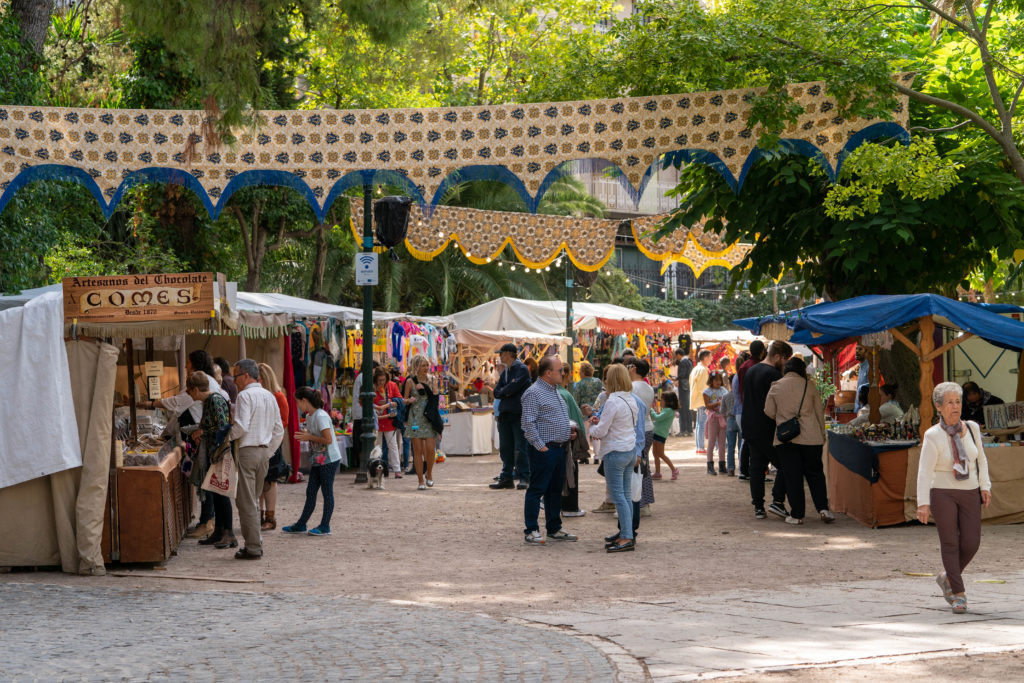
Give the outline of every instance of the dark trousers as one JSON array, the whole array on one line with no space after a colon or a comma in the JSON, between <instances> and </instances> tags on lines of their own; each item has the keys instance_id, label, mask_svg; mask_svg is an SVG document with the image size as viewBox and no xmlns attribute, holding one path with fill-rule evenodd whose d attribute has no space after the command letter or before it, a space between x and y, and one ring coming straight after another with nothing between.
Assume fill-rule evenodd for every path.
<instances>
[{"instance_id":1,"label":"dark trousers","mask_svg":"<svg viewBox=\"0 0 1024 683\"><path fill-rule=\"evenodd\" d=\"M681 408L678 412L678 418L680 431L681 435L690 435L693 431L692 413L689 409L690 397L690 391L681 389L678 392L678 398Z\"/></svg>"},{"instance_id":2,"label":"dark trousers","mask_svg":"<svg viewBox=\"0 0 1024 683\"><path fill-rule=\"evenodd\" d=\"M521 416L516 414L500 415L497 422L499 437L499 450L502 466L500 477L501 481L516 479L525 482L530 482L531 467L528 455L528 443L523 432L521 424Z\"/></svg>"},{"instance_id":3,"label":"dark trousers","mask_svg":"<svg viewBox=\"0 0 1024 683\"><path fill-rule=\"evenodd\" d=\"M350 465L361 469L363 462L361 458L362 444L362 419L354 419L353 424L352 435L351 456L349 460Z\"/></svg>"},{"instance_id":4,"label":"dark trousers","mask_svg":"<svg viewBox=\"0 0 1024 683\"><path fill-rule=\"evenodd\" d=\"M215 518L216 511L215 509L213 496L218 494L213 494L212 492L203 490L201 493L200 513L199 522L200 525L205 524L210 520Z\"/></svg>"},{"instance_id":5,"label":"dark trousers","mask_svg":"<svg viewBox=\"0 0 1024 683\"><path fill-rule=\"evenodd\" d=\"M567 493L564 494L561 499L561 509L565 511L574 512L579 511L578 493L579 479L577 462L573 460L571 465L573 474L573 479L575 486L567 489Z\"/></svg>"},{"instance_id":6,"label":"dark trousers","mask_svg":"<svg viewBox=\"0 0 1024 683\"><path fill-rule=\"evenodd\" d=\"M939 536L942 561L951 588L954 593L963 593L965 590L961 574L977 552L981 538L981 519L982 507L979 489L962 490L956 489L931 489L930 496L932 514L935 520Z\"/></svg>"},{"instance_id":7,"label":"dark trousers","mask_svg":"<svg viewBox=\"0 0 1024 683\"><path fill-rule=\"evenodd\" d=\"M741 476L749 476L750 466L750 451L748 442L744 439L741 439L741 445L739 463L739 472Z\"/></svg>"},{"instance_id":8,"label":"dark trousers","mask_svg":"<svg viewBox=\"0 0 1024 683\"><path fill-rule=\"evenodd\" d=\"M307 483L305 504L301 515L295 526L301 527L305 526L315 510L317 491L321 491L324 500L322 518L319 527L329 529L334 506L333 484L338 467L338 462L321 465L311 465Z\"/></svg>"},{"instance_id":9,"label":"dark trousers","mask_svg":"<svg viewBox=\"0 0 1024 683\"><path fill-rule=\"evenodd\" d=\"M779 473L779 478L784 478L792 517L802 519L805 515L804 479L806 479L816 511L828 510L827 488L822 459L823 446L788 443L777 446L776 451L782 466Z\"/></svg>"},{"instance_id":10,"label":"dark trousers","mask_svg":"<svg viewBox=\"0 0 1024 683\"><path fill-rule=\"evenodd\" d=\"M214 510L215 527L228 532L232 532L232 504L231 499L223 495L207 491L207 496L210 500Z\"/></svg>"},{"instance_id":11,"label":"dark trousers","mask_svg":"<svg viewBox=\"0 0 1024 683\"><path fill-rule=\"evenodd\" d=\"M538 522L540 502L543 497L547 534L557 533L561 528L561 495L565 479L565 449L549 446L547 451L541 452L528 443L527 447L530 464L530 483L526 491L524 505L525 533L539 530Z\"/></svg>"},{"instance_id":12,"label":"dark trousers","mask_svg":"<svg viewBox=\"0 0 1024 683\"><path fill-rule=\"evenodd\" d=\"M775 478L772 490L772 497L773 501L784 505L786 498L786 486L784 474L778 460L776 450L770 442L753 439L745 439L749 446L750 453L749 472L749 481L751 496L751 501L756 510L764 508L764 496L765 474L769 464L774 465L779 469L779 473Z\"/></svg>"}]
</instances>

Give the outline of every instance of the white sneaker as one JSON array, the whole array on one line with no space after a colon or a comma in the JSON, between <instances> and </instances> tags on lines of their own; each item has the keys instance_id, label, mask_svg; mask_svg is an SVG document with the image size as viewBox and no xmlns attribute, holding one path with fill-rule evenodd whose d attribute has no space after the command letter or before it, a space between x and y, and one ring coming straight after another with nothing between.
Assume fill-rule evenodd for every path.
<instances>
[{"instance_id":1,"label":"white sneaker","mask_svg":"<svg viewBox=\"0 0 1024 683\"><path fill-rule=\"evenodd\" d=\"M581 517L586 515L586 510L581 510L575 511L563 511L562 514L563 517Z\"/></svg>"},{"instance_id":2,"label":"white sneaker","mask_svg":"<svg viewBox=\"0 0 1024 683\"><path fill-rule=\"evenodd\" d=\"M831 511L826 509L819 512L822 522L828 524L833 523L836 519L835 515Z\"/></svg>"},{"instance_id":3,"label":"white sneaker","mask_svg":"<svg viewBox=\"0 0 1024 683\"><path fill-rule=\"evenodd\" d=\"M525 539L525 543L532 545L544 545L546 542L544 535L538 530L526 534Z\"/></svg>"},{"instance_id":4,"label":"white sneaker","mask_svg":"<svg viewBox=\"0 0 1024 683\"><path fill-rule=\"evenodd\" d=\"M793 525L803 525L805 521L801 518L795 518L791 516L786 516L785 523Z\"/></svg>"}]
</instances>

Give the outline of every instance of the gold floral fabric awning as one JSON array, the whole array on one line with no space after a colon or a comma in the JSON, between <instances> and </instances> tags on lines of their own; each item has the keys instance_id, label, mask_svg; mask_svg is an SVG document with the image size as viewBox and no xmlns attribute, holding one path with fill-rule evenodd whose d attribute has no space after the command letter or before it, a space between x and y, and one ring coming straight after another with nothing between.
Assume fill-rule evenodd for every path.
<instances>
[{"instance_id":1,"label":"gold floral fabric awning","mask_svg":"<svg viewBox=\"0 0 1024 683\"><path fill-rule=\"evenodd\" d=\"M758 158L757 131L746 127L751 101L760 89L735 90L587 101L421 109L289 111L262 111L255 129L238 131L236 145L214 149L203 138L206 112L0 106L0 211L20 186L37 179L78 180L91 189L109 216L127 187L140 181L177 182L192 188L216 217L233 191L252 184L291 186L307 198L320 220L343 190L375 181L404 185L422 206L433 207L450 183L478 179L502 180L517 189L533 212L547 186L560 174L559 167L569 160L601 158L621 169L636 198L641 193L654 163L670 152L715 166L738 191L748 167ZM906 137L907 102L902 100L892 122L839 118L822 82L790 85L790 92L805 111L781 137L797 151L820 158L831 176L838 170L842 152L875 135Z\"/></svg>"},{"instance_id":2,"label":"gold floral fabric awning","mask_svg":"<svg viewBox=\"0 0 1024 683\"><path fill-rule=\"evenodd\" d=\"M737 267L751 249L750 245L724 243L718 235L706 232L699 226L678 230L656 241L652 232L667 215L656 215L628 220L557 216L519 212L488 211L459 207L437 206L429 216L421 207L414 205L411 210L406 246L417 259L430 260L454 242L469 260L478 264L487 263L500 256L506 245L511 246L519 261L531 268L543 268L559 257L564 249L573 263L582 270L595 271L605 265L613 255L616 236L624 222L629 223L637 246L648 258L665 263L684 262L698 275L709 266ZM363 211L361 202L352 202L351 227L356 240L360 241Z\"/></svg>"}]
</instances>

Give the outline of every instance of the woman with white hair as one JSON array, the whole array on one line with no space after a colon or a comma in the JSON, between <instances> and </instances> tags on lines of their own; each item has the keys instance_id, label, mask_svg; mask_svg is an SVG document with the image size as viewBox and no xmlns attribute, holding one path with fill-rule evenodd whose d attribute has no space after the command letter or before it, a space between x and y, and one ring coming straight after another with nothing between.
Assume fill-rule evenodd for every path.
<instances>
[{"instance_id":1,"label":"woman with white hair","mask_svg":"<svg viewBox=\"0 0 1024 683\"><path fill-rule=\"evenodd\" d=\"M954 613L961 614L968 610L961 573L979 549L981 537L981 509L989 505L991 498L991 484L979 427L974 421L961 421L962 389L957 383L944 382L935 387L932 398L941 420L924 433L919 464L917 491L917 519L926 525L930 515L934 518L939 536L944 572L937 577L937 581Z\"/></svg>"}]
</instances>

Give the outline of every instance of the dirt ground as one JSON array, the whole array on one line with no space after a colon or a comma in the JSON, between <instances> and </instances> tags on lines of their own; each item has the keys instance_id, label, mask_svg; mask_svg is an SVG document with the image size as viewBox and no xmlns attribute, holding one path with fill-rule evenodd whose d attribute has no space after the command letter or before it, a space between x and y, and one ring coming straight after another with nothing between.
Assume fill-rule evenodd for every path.
<instances>
[{"instance_id":1,"label":"dirt ground","mask_svg":"<svg viewBox=\"0 0 1024 683\"><path fill-rule=\"evenodd\" d=\"M500 467L498 456L454 457L435 467L435 488L418 492L415 477L386 480L386 491L377 491L353 484L354 473L340 473L335 485L336 504L331 537L321 538L271 531L264 534L265 560L242 563L231 558L234 551L212 549L187 539L165 567L111 568L131 576L79 577L50 572L12 574L4 580L76 584L101 584L127 588L296 592L403 600L499 616L607 599L610 593L640 599L728 590L865 579L908 580L903 572L934 572L941 568L936 530L917 526L872 530L841 514L835 524L825 525L809 516L804 527L789 527L780 518L754 519L747 484L732 477L706 475L702 460L694 455L692 439L669 439L668 452L681 469L679 481L656 480L653 516L642 518L637 552L618 555L605 554L602 539L617 528L612 514L593 514L565 520L565 528L580 536L579 542L535 547L523 543L523 491L487 489ZM982 547L968 572L992 574L1019 569L1024 526L984 526ZM282 485L277 513L279 525L292 523L301 511L306 485ZM593 465L581 466L581 506L591 511L604 499L604 482ZM793 671L771 676L787 680L835 680L838 670ZM843 680L865 680L873 676L871 666L845 670ZM990 665L1020 666L1019 655L989 656ZM910 679L925 662L897 666ZM319 506L311 522L319 522Z\"/></svg>"},{"instance_id":2,"label":"dirt ground","mask_svg":"<svg viewBox=\"0 0 1024 683\"><path fill-rule=\"evenodd\" d=\"M290 536L278 530L264 534L265 560L258 562L236 562L229 551L220 551L186 540L163 569L132 568L133 578L107 577L98 581L149 587L167 586L166 575L258 581L233 585L238 589L295 591L407 600L499 615L591 600L606 594L605 586L642 575L627 591L634 598L858 579L903 578L903 572L931 572L940 568L936 530L915 526L871 530L840 514L836 524L824 525L809 516L804 527L790 527L775 517L754 520L747 485L733 477L705 475L703 463L693 455L692 440L669 440L669 454L680 466L680 479L656 481L653 516L642 518L637 552L610 556L603 550L603 537L617 529L613 515L588 513L584 518L565 519L565 528L581 536L578 543L534 547L523 544L522 491L487 489L500 467L498 456L452 457L435 468L436 487L418 492L415 477L386 480L386 491L377 491L353 484L354 473L340 472L335 484L336 505L330 537ZM982 548L968 571L993 574L1019 569L1024 525L984 526ZM593 465L581 466L581 505L591 511L604 499L604 482ZM305 485L281 485L277 515L281 525L293 522L302 508ZM41 580L97 581L49 573L34 575ZM175 581L176 588L225 586L197 581ZM319 507L311 522L319 522Z\"/></svg>"}]
</instances>

